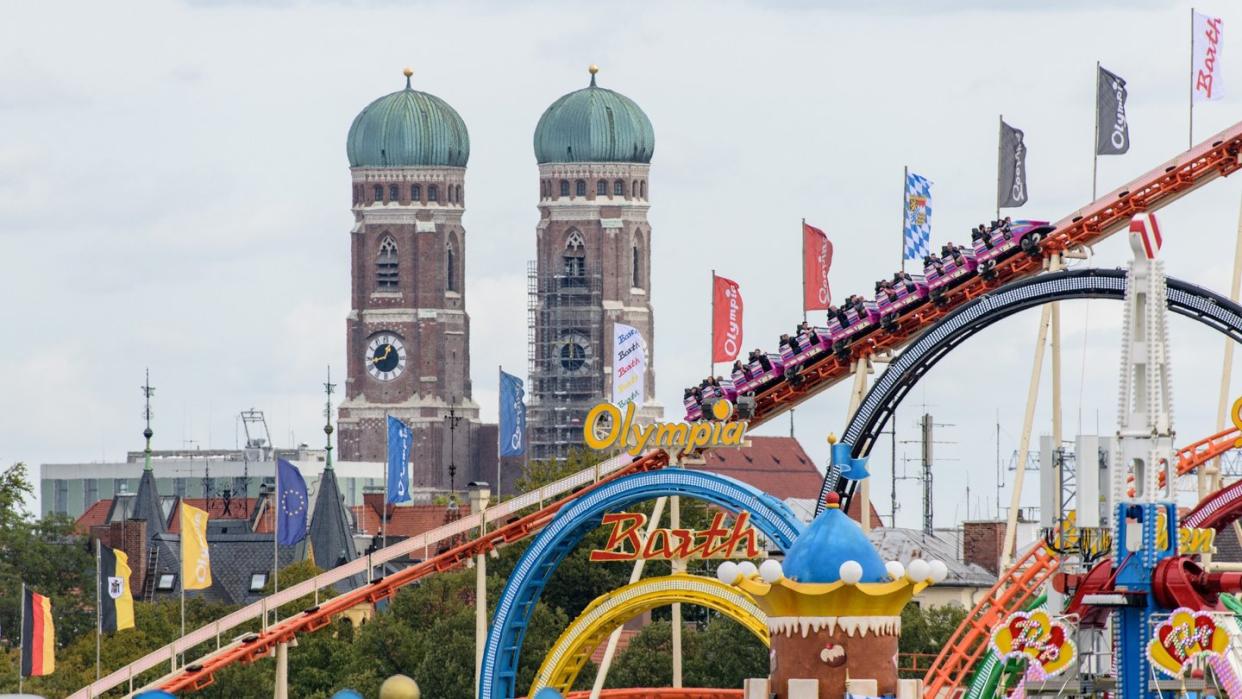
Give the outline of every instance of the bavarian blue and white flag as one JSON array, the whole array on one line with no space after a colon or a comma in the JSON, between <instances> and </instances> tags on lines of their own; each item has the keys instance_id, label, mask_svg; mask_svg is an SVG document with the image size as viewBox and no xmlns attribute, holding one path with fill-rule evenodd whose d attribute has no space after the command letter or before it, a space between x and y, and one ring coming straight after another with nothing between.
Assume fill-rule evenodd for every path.
<instances>
[{"instance_id":1,"label":"bavarian blue and white flag","mask_svg":"<svg viewBox=\"0 0 1242 699\"><path fill-rule=\"evenodd\" d=\"M499 423L498 437L499 443L499 455L503 457L524 455L525 450L526 407L523 401L524 395L524 386L522 380L515 376L505 373L501 368L500 372Z\"/></svg>"},{"instance_id":2,"label":"bavarian blue and white flag","mask_svg":"<svg viewBox=\"0 0 1242 699\"><path fill-rule=\"evenodd\" d=\"M388 415L387 425L387 503L391 504L411 501L409 477L409 457L412 440L412 431L403 421Z\"/></svg>"},{"instance_id":3,"label":"bavarian blue and white flag","mask_svg":"<svg viewBox=\"0 0 1242 699\"><path fill-rule=\"evenodd\" d=\"M904 260L921 260L930 253L930 219L932 211L930 186L931 182L925 178L907 171L904 201L904 221L903 238Z\"/></svg>"}]
</instances>

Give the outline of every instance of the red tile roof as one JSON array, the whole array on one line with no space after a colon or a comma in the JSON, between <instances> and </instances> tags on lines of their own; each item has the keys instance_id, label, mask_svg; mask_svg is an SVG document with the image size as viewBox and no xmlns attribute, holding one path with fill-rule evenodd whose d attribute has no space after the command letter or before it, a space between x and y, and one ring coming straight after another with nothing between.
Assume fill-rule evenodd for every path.
<instances>
[{"instance_id":1,"label":"red tile roof","mask_svg":"<svg viewBox=\"0 0 1242 699\"><path fill-rule=\"evenodd\" d=\"M445 516L449 506L437 504L403 504L388 506L389 519L387 533L392 536L409 537L416 536L445 524ZM380 509L383 503L383 493L364 493L364 506L354 506L350 508L358 522L359 528L369 534L380 533ZM471 512L467 502L459 504L461 516L466 516Z\"/></svg>"},{"instance_id":2,"label":"red tile roof","mask_svg":"<svg viewBox=\"0 0 1242 699\"><path fill-rule=\"evenodd\" d=\"M230 510L227 516L224 512L224 503L222 499L216 498L211 499L209 505L207 499L197 498L184 498L180 501L191 506L208 511L208 520L219 520L223 519L236 520L248 519L253 517L258 498L243 498L233 499L230 503ZM180 525L180 519L175 509L168 526L168 533L173 534L179 533ZM271 531L270 526L267 532Z\"/></svg>"},{"instance_id":3,"label":"red tile roof","mask_svg":"<svg viewBox=\"0 0 1242 699\"><path fill-rule=\"evenodd\" d=\"M824 476L794 437L781 436L749 436L750 446L745 448L714 448L706 453L705 464L696 468L712 471L741 481L783 500L788 498L817 499ZM858 521L861 501L854 499L846 513ZM878 515L872 506L872 528L882 526Z\"/></svg>"},{"instance_id":4,"label":"red tile roof","mask_svg":"<svg viewBox=\"0 0 1242 699\"><path fill-rule=\"evenodd\" d=\"M75 531L82 535L88 535L92 527L104 524L112 504L112 499L104 499L96 502L89 507L75 522Z\"/></svg>"}]
</instances>

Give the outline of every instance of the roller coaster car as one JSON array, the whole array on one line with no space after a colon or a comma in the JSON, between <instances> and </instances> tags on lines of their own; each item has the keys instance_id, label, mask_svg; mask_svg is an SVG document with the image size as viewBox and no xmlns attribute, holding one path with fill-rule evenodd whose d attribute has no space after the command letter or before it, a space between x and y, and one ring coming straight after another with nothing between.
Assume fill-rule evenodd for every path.
<instances>
[{"instance_id":1,"label":"roller coaster car","mask_svg":"<svg viewBox=\"0 0 1242 699\"><path fill-rule=\"evenodd\" d=\"M1046 221L1019 220L990 231L987 236L974 241L975 256L985 278L995 277L995 268L997 263L1008 258L1020 250L1036 255L1040 254L1039 245L1045 235L1054 228Z\"/></svg>"},{"instance_id":2,"label":"roller coaster car","mask_svg":"<svg viewBox=\"0 0 1242 699\"><path fill-rule=\"evenodd\" d=\"M843 326L836 317L830 317L827 329L831 338L833 351L840 357L848 356L851 343L877 329L880 324L880 314L877 304L873 301L863 301L858 304L851 304L846 312L846 321ZM862 305L862 313L859 312L858 305Z\"/></svg>"},{"instance_id":3,"label":"roller coaster car","mask_svg":"<svg viewBox=\"0 0 1242 699\"><path fill-rule=\"evenodd\" d=\"M937 264L925 263L924 272L928 290L928 295L934 302L944 304L946 297L947 291L970 278L975 272L979 264L974 250L960 249L960 260L955 256L951 255L944 258Z\"/></svg>"},{"instance_id":4,"label":"roller coaster car","mask_svg":"<svg viewBox=\"0 0 1242 699\"><path fill-rule=\"evenodd\" d=\"M780 356L783 365L786 369L785 376L792 380L791 369L797 366L807 366L831 351L831 333L828 328L820 327L812 327L807 331L801 332L788 343L782 343L780 347Z\"/></svg>"},{"instance_id":5,"label":"roller coaster car","mask_svg":"<svg viewBox=\"0 0 1242 699\"><path fill-rule=\"evenodd\" d=\"M911 275L909 281L901 282L894 282L891 288L881 290L876 294L875 301L880 317L880 323L882 328L888 331L896 330L898 317L913 307L918 305L928 298L929 291L927 281L923 276Z\"/></svg>"},{"instance_id":6,"label":"roller coaster car","mask_svg":"<svg viewBox=\"0 0 1242 699\"><path fill-rule=\"evenodd\" d=\"M735 371L732 378L735 390L739 395L751 394L760 392L780 381L784 374L784 363L780 354L767 353L745 365L741 371Z\"/></svg>"},{"instance_id":7,"label":"roller coaster car","mask_svg":"<svg viewBox=\"0 0 1242 699\"><path fill-rule=\"evenodd\" d=\"M719 387L709 385L700 387L697 394L692 390L686 389L683 400L686 410L686 420L692 422L700 420L710 416L706 411L714 402L723 398L735 403L738 395L732 379L718 377Z\"/></svg>"}]
</instances>

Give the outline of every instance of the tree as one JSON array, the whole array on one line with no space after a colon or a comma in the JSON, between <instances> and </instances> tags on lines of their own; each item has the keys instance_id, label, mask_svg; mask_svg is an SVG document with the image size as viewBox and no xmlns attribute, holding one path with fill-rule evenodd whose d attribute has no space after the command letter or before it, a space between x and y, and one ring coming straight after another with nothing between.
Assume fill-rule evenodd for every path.
<instances>
[{"instance_id":1,"label":"tree","mask_svg":"<svg viewBox=\"0 0 1242 699\"><path fill-rule=\"evenodd\" d=\"M599 453L581 446L571 450L565 459L553 459L532 461L524 465L522 474L516 482L517 493L525 493L561 479L595 465L607 457Z\"/></svg>"},{"instance_id":2,"label":"tree","mask_svg":"<svg viewBox=\"0 0 1242 699\"><path fill-rule=\"evenodd\" d=\"M903 655L917 654L928 655L937 655L947 643L949 638L965 618L967 611L961 606L954 604L923 608L911 601L901 612L901 635L899 641L899 652ZM922 672L902 673L912 678L922 676Z\"/></svg>"}]
</instances>

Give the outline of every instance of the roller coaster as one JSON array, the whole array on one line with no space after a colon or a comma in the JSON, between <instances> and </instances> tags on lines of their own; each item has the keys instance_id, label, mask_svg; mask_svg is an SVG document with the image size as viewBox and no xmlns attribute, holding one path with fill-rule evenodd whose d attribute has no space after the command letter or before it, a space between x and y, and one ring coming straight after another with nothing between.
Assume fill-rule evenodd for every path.
<instances>
[{"instance_id":1,"label":"roller coaster","mask_svg":"<svg viewBox=\"0 0 1242 699\"><path fill-rule=\"evenodd\" d=\"M1217 178L1230 175L1241 166L1242 126L1241 122L1054 223L1039 228L1039 239L1015 246L1011 254L991 257L985 271L966 275L916 303L905 303L875 320L875 325L824 352L805 356L783 368L782 375L750 390L750 418L754 426L769 421L851 375L854 363L870 355L897 351L918 338L913 346L900 355L863 402L846 431L851 459L863 461L893 407L940 357L993 321L1034 305L1067 298L1119 298L1126 282L1121 274L1097 271L1070 272L1039 275L1048 256L1093 245L1125 226L1133 214L1157 210ZM174 693L207 687L224 666L270 656L277 645L322 628L351 606L388 599L401 587L435 573L464 565L471 557L523 539L544 528L562 512L602 492L619 479L664 468L670 462L667 452L653 451L636 458L616 457L562 480L417 537L374 552L238 610L98 680L71 695L85 699L127 685L132 694L136 677L169 662L172 671L153 685ZM960 689L986 648L982 627L1029 602L1056 568L1056 558L1038 546L1025 555L968 617L927 675L927 697ZM1170 280L1169 308L1242 340L1242 308L1208 291ZM1234 485L1209 497L1194 512L1207 526L1221 526L1242 516L1242 488ZM1179 465L1188 470L1230 447L1233 433L1222 433L1182 449ZM658 692L669 699L697 697L739 697L737 690L641 690L646 697ZM823 488L851 496L856 482L835 463L826 476ZM352 576L364 576L367 584L321 603L318 592ZM311 595L316 603L310 609L279 621L268 621L282 605ZM380 579L371 577L387 561L421 554L421 562ZM217 648L181 667L176 659L213 640ZM256 620L261 629L225 643L228 632ZM478 536L434 556L431 551L472 532ZM778 517L769 522L770 532L782 528ZM625 692L608 692L605 696L626 697ZM575 526L587 527L588 516Z\"/></svg>"}]
</instances>

